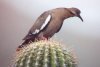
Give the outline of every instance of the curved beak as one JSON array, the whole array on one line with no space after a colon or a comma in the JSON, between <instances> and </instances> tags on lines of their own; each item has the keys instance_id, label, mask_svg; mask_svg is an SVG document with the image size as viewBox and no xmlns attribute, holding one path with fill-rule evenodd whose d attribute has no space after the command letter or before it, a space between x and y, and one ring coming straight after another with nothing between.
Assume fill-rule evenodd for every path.
<instances>
[{"instance_id":1,"label":"curved beak","mask_svg":"<svg viewBox=\"0 0 100 67\"><path fill-rule=\"evenodd\" d=\"M80 15L76 16L81 19L82 23L83 21L83 20L81 16Z\"/></svg>"}]
</instances>

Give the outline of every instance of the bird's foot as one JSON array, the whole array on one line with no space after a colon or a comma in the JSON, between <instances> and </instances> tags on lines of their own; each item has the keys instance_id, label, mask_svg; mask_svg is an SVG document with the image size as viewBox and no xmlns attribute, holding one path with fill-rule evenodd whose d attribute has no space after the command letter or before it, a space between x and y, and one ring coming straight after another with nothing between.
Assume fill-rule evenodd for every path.
<instances>
[{"instance_id":1,"label":"bird's foot","mask_svg":"<svg viewBox=\"0 0 100 67\"><path fill-rule=\"evenodd\" d=\"M48 40L48 38L44 37L42 37L42 40Z\"/></svg>"},{"instance_id":2,"label":"bird's foot","mask_svg":"<svg viewBox=\"0 0 100 67\"><path fill-rule=\"evenodd\" d=\"M38 37L38 39L36 39L36 41L45 40L47 41L49 39L45 37Z\"/></svg>"}]
</instances>

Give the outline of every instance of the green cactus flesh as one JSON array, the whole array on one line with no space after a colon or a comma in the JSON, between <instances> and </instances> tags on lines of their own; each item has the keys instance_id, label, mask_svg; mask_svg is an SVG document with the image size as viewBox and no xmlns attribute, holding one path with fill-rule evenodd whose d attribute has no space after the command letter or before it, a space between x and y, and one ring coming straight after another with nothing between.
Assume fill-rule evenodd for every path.
<instances>
[{"instance_id":1,"label":"green cactus flesh","mask_svg":"<svg viewBox=\"0 0 100 67\"><path fill-rule=\"evenodd\" d=\"M31 43L31 44L23 48L21 48L23 49L17 52L17 56L15 64L15 67L76 67L77 64L76 63L75 58L70 54L72 53L64 49L60 43L53 41L39 41L37 42Z\"/></svg>"}]
</instances>

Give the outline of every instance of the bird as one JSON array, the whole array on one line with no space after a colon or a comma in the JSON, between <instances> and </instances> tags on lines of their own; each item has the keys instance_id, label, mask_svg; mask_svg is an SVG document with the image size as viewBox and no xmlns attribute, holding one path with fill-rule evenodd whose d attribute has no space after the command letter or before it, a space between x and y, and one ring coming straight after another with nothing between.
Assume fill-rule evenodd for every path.
<instances>
[{"instance_id":1,"label":"bird","mask_svg":"<svg viewBox=\"0 0 100 67\"><path fill-rule=\"evenodd\" d=\"M39 41L40 40L47 40L51 38L55 33L59 32L63 24L64 20L69 18L72 17L76 17L80 18L83 23L83 20L81 16L80 15L81 11L77 8L74 7L70 8L60 7L62 8L56 8L49 10L46 11L41 14L37 19L31 28L28 33L23 39L25 41L17 48L22 48L23 46L28 44L29 42L33 42L37 40Z\"/></svg>"}]
</instances>

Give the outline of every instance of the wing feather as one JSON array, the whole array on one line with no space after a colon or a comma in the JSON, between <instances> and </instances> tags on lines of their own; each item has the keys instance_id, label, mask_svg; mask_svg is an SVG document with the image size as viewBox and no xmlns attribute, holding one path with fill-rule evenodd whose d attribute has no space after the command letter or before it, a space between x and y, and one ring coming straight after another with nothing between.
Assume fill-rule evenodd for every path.
<instances>
[{"instance_id":1,"label":"wing feather","mask_svg":"<svg viewBox=\"0 0 100 67\"><path fill-rule=\"evenodd\" d=\"M29 31L29 32L25 37L23 40L31 38L31 36L33 36L37 34L46 27L49 23L51 19L51 16L49 12L44 12L44 13L40 15L34 24Z\"/></svg>"}]
</instances>

